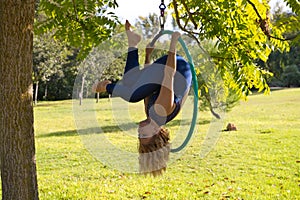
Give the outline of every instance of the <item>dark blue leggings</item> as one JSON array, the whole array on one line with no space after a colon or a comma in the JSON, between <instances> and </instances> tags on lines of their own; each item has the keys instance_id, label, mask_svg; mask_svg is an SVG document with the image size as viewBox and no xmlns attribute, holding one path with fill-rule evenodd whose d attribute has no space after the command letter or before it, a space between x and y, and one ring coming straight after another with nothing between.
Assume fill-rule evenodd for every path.
<instances>
[{"instance_id":1,"label":"dark blue leggings","mask_svg":"<svg viewBox=\"0 0 300 200\"><path fill-rule=\"evenodd\" d=\"M159 94L160 89L163 78L165 65L167 60L167 56L163 56L157 60L152 64L143 69L139 69L139 62L138 49L134 48L129 48L128 51L126 63L123 78L122 80L116 83L112 83L107 85L106 89L109 94L120 97L129 102L137 102L142 100L145 98L154 94ZM191 84L191 74L190 70L189 65L181 56L177 56L177 66L176 71L180 73L175 73L174 82L174 90L175 98L179 98L183 97L185 93L189 88Z\"/></svg>"}]
</instances>

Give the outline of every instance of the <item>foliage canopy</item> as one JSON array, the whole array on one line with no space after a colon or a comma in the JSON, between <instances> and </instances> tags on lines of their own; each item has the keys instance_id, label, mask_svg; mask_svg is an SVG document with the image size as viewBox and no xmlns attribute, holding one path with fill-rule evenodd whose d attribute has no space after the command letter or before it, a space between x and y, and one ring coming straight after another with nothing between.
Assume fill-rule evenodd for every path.
<instances>
[{"instance_id":1,"label":"foliage canopy","mask_svg":"<svg viewBox=\"0 0 300 200\"><path fill-rule=\"evenodd\" d=\"M39 19L36 23L35 29L36 33L54 31L54 37L67 42L73 46L82 48L80 56L83 59L93 47L98 45L112 35L114 29L118 22L117 18L114 13L107 11L110 9L116 8L117 4L115 1L111 0L91 1L93 0L74 0L70 1L60 0L40 0L38 9Z\"/></svg>"}]
</instances>

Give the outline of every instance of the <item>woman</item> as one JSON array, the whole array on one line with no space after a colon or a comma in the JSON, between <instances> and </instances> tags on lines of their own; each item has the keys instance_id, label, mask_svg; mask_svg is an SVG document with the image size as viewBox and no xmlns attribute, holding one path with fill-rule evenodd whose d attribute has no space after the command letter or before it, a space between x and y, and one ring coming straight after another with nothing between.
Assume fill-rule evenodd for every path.
<instances>
[{"instance_id":1,"label":"woman","mask_svg":"<svg viewBox=\"0 0 300 200\"><path fill-rule=\"evenodd\" d=\"M93 86L93 92L107 92L114 96L118 96L130 102L137 102L144 99L145 110L147 118L139 123L138 131L140 144L139 147L139 154L140 172L145 174L149 173L155 175L159 175L166 169L166 165L169 157L170 147L168 130L161 127L176 117L180 110L188 94L191 83L192 77L189 64L181 57L176 54L176 45L181 34L175 31L172 36L168 54L156 60L154 63L150 64L150 59L153 48L148 46L146 49L145 68L139 70L138 53L137 46L142 37L132 31L130 23L126 20L125 27L128 40L128 54L123 78L121 83L112 83L107 80L100 82L96 82Z\"/></svg>"}]
</instances>

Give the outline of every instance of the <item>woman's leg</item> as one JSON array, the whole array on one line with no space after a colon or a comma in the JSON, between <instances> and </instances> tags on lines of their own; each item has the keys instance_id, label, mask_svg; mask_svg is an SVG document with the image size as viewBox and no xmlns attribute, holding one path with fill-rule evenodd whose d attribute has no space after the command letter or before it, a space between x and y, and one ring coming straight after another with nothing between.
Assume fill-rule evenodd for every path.
<instances>
[{"instance_id":1,"label":"woman's leg","mask_svg":"<svg viewBox=\"0 0 300 200\"><path fill-rule=\"evenodd\" d=\"M138 49L133 47L129 47L128 50L127 55L126 62L124 70L124 74L125 74L130 71L130 70L135 68L138 67L139 67L139 60Z\"/></svg>"},{"instance_id":2,"label":"woman's leg","mask_svg":"<svg viewBox=\"0 0 300 200\"><path fill-rule=\"evenodd\" d=\"M140 41L141 40L141 36L135 33L131 30L131 24L126 19L125 28L128 40L128 50L126 62L124 73L125 74L132 69L133 69L139 66L139 59L137 45Z\"/></svg>"},{"instance_id":3,"label":"woman's leg","mask_svg":"<svg viewBox=\"0 0 300 200\"><path fill-rule=\"evenodd\" d=\"M159 65L161 66L157 66L149 67L145 69L139 71L139 76L135 76L135 83L131 85L124 85L123 83L109 84L107 85L106 90L114 96L117 96L122 98L127 101L132 102L136 102L140 101L153 94L154 92L159 91L163 77L164 65ZM126 75L130 76L132 75L132 71L129 71Z\"/></svg>"},{"instance_id":4,"label":"woman's leg","mask_svg":"<svg viewBox=\"0 0 300 200\"><path fill-rule=\"evenodd\" d=\"M155 112L159 115L162 116L166 116L172 113L175 108L174 97L174 78L176 71L176 45L178 40L180 36L180 33L176 32L172 34L172 37L168 55L165 68L164 71L164 75L159 95L155 103L154 108Z\"/></svg>"},{"instance_id":5,"label":"woman's leg","mask_svg":"<svg viewBox=\"0 0 300 200\"><path fill-rule=\"evenodd\" d=\"M122 84L123 84L129 87L129 86L133 85L136 81L140 71L139 66L139 60L138 49L133 47L129 47L128 50L127 56L126 63L122 80Z\"/></svg>"}]
</instances>

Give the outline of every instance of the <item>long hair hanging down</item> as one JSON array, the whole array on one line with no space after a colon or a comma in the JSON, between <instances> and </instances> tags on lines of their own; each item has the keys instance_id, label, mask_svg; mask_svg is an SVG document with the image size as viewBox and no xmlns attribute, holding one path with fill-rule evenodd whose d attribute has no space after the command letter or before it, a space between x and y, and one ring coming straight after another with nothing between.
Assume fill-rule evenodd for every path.
<instances>
[{"instance_id":1,"label":"long hair hanging down","mask_svg":"<svg viewBox=\"0 0 300 200\"><path fill-rule=\"evenodd\" d=\"M155 176L161 175L166 169L168 160L169 160L170 146L171 146L169 142L170 138L169 137L169 132L166 128L161 128L160 132L152 137L150 142L146 144L139 142L139 163L140 173L144 174L145 175L149 174Z\"/></svg>"}]
</instances>

